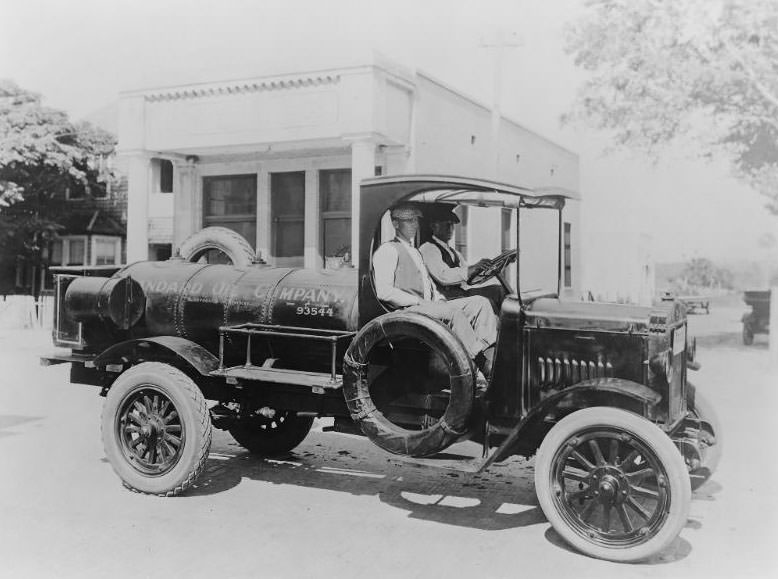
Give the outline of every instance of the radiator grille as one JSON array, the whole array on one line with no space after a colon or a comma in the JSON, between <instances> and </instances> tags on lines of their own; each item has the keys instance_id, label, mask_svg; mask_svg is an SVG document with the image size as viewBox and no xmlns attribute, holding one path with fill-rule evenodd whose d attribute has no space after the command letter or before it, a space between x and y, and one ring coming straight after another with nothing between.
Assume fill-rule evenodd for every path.
<instances>
[{"instance_id":1,"label":"radiator grille","mask_svg":"<svg viewBox=\"0 0 778 579\"><path fill-rule=\"evenodd\" d=\"M613 377L614 373L612 364L606 360L600 359L596 361L588 360L571 359L565 356L560 357L539 357L537 361L537 371L536 378L539 385L543 387L571 385L584 380L605 377Z\"/></svg>"}]
</instances>

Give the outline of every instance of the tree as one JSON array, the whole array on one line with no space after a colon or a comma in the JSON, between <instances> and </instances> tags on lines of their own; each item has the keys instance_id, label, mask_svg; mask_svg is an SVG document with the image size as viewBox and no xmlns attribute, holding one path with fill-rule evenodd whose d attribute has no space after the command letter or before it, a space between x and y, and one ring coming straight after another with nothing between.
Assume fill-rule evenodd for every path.
<instances>
[{"instance_id":1,"label":"tree","mask_svg":"<svg viewBox=\"0 0 778 579\"><path fill-rule=\"evenodd\" d=\"M730 289L734 287L734 277L732 272L725 268L719 268L710 260L706 258L693 258L686 264L678 279L672 281L678 290L682 291L686 291L694 289L706 289L719 288Z\"/></svg>"},{"instance_id":2,"label":"tree","mask_svg":"<svg viewBox=\"0 0 778 579\"><path fill-rule=\"evenodd\" d=\"M590 73L569 113L563 116L563 122L581 122L612 132L615 146L626 145L646 152L656 161L664 147L684 138L692 139L699 154L706 158L724 158L731 164L734 174L767 197L769 211L778 214L778 3L773 0L589 0L587 15L570 28L566 49L575 59L575 64Z\"/></svg>"},{"instance_id":3,"label":"tree","mask_svg":"<svg viewBox=\"0 0 778 579\"><path fill-rule=\"evenodd\" d=\"M45 265L45 249L50 239L62 228L63 203L67 191L78 194L103 190L117 177L106 167L105 159L113 153L116 139L110 134L87 123L72 123L64 112L42 106L40 95L24 90L10 80L0 80L0 261L21 259L36 265Z\"/></svg>"}]
</instances>

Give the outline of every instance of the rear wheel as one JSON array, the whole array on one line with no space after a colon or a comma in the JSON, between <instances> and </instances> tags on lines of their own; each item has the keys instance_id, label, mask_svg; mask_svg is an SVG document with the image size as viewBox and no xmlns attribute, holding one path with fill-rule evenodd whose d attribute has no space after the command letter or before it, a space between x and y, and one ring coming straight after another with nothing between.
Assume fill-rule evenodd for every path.
<instances>
[{"instance_id":1,"label":"rear wheel","mask_svg":"<svg viewBox=\"0 0 778 579\"><path fill-rule=\"evenodd\" d=\"M139 492L164 496L174 496L183 492L193 484L204 468L210 447L212 432L210 418L203 395L195 383L178 369L162 363L146 362L131 368L118 377L107 394L102 416L102 435L106 456L114 470L128 488Z\"/></svg>"},{"instance_id":2,"label":"rear wheel","mask_svg":"<svg viewBox=\"0 0 778 579\"><path fill-rule=\"evenodd\" d=\"M662 551L674 540L686 522L691 496L689 480L683 459L671 440L658 427L639 416L616 408L596 407L575 412L561 420L548 434L538 450L535 474L536 491L542 509L555 530L573 547L592 557L621 562L633 562L648 558Z\"/></svg>"},{"instance_id":3,"label":"rear wheel","mask_svg":"<svg viewBox=\"0 0 778 579\"><path fill-rule=\"evenodd\" d=\"M308 434L313 424L313 417L305 416L299 416L295 413L290 411L282 411L269 416L259 416L248 419L242 420L229 428L229 432L238 443L252 453L265 456L276 456L285 454L299 445Z\"/></svg>"}]
</instances>

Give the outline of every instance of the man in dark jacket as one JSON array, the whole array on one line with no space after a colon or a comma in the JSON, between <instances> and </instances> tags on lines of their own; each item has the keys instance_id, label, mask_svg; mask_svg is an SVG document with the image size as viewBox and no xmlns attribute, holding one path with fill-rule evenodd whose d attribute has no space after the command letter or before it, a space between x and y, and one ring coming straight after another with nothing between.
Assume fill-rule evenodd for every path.
<instances>
[{"instance_id":1,"label":"man in dark jacket","mask_svg":"<svg viewBox=\"0 0 778 579\"><path fill-rule=\"evenodd\" d=\"M453 299L478 295L485 297L490 301L494 312L498 313L505 294L502 286L492 283L487 283L474 286L468 284L467 280L483 269L489 260L483 259L473 265L468 266L461 253L449 245L453 236L454 226L460 219L448 207L438 207L428 215L432 238L420 246L419 250L430 275L435 282L439 291L448 299Z\"/></svg>"}]
</instances>

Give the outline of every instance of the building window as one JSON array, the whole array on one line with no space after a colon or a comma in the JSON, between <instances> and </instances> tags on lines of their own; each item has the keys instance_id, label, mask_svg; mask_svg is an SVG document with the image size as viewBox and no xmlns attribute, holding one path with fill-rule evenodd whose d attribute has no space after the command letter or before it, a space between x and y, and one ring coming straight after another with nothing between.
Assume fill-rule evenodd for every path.
<instances>
[{"instance_id":1,"label":"building window","mask_svg":"<svg viewBox=\"0 0 778 579\"><path fill-rule=\"evenodd\" d=\"M72 187L66 187L65 192L65 196L67 200L72 201L80 201L84 199L86 195L86 186L78 184Z\"/></svg>"},{"instance_id":2,"label":"building window","mask_svg":"<svg viewBox=\"0 0 778 579\"><path fill-rule=\"evenodd\" d=\"M564 263L564 285L567 289L572 287L572 275L571 252L571 223L565 222L564 225Z\"/></svg>"},{"instance_id":3,"label":"building window","mask_svg":"<svg viewBox=\"0 0 778 579\"><path fill-rule=\"evenodd\" d=\"M86 262L86 240L83 238L71 238L69 241L69 251L66 265L84 265Z\"/></svg>"},{"instance_id":4,"label":"building window","mask_svg":"<svg viewBox=\"0 0 778 579\"><path fill-rule=\"evenodd\" d=\"M54 240L52 244L52 250L50 262L53 265L84 265L87 263L86 248L86 236L66 236Z\"/></svg>"},{"instance_id":5,"label":"building window","mask_svg":"<svg viewBox=\"0 0 778 579\"><path fill-rule=\"evenodd\" d=\"M319 176L322 245L322 249L324 257L341 256L351 253L351 194L352 178L350 169L339 169L337 170L321 170Z\"/></svg>"},{"instance_id":6,"label":"building window","mask_svg":"<svg viewBox=\"0 0 778 579\"><path fill-rule=\"evenodd\" d=\"M203 178L204 212L204 226L222 226L234 230L245 238L254 247L256 240L256 208L257 186L256 174L250 175L234 175L207 177Z\"/></svg>"},{"instance_id":7,"label":"building window","mask_svg":"<svg viewBox=\"0 0 778 579\"><path fill-rule=\"evenodd\" d=\"M460 206L455 209L455 212L460 219L460 223L455 225L454 231L455 243L455 247L467 261L468 257L468 219L469 211L467 206Z\"/></svg>"},{"instance_id":8,"label":"building window","mask_svg":"<svg viewBox=\"0 0 778 579\"><path fill-rule=\"evenodd\" d=\"M117 237L105 237L95 236L91 262L94 265L115 265L120 263L121 259L121 239Z\"/></svg>"},{"instance_id":9,"label":"building window","mask_svg":"<svg viewBox=\"0 0 778 579\"><path fill-rule=\"evenodd\" d=\"M164 159L155 158L151 160L152 177L154 185L153 191L157 193L172 193L173 189L174 169L172 161Z\"/></svg>"},{"instance_id":10,"label":"building window","mask_svg":"<svg viewBox=\"0 0 778 579\"><path fill-rule=\"evenodd\" d=\"M160 170L159 191L162 193L173 193L173 163L168 160L160 160Z\"/></svg>"},{"instance_id":11,"label":"building window","mask_svg":"<svg viewBox=\"0 0 778 579\"><path fill-rule=\"evenodd\" d=\"M305 171L289 172L271 173L270 187L271 199L272 240L271 254L276 258L276 265L289 266L303 266L304 248Z\"/></svg>"},{"instance_id":12,"label":"building window","mask_svg":"<svg viewBox=\"0 0 778 579\"><path fill-rule=\"evenodd\" d=\"M109 194L109 183L101 182L89 187L88 186L88 191L91 196L95 199L104 199L108 198Z\"/></svg>"},{"instance_id":13,"label":"building window","mask_svg":"<svg viewBox=\"0 0 778 579\"><path fill-rule=\"evenodd\" d=\"M508 209L501 209L501 250L504 251L512 248L511 237L511 224L512 210Z\"/></svg>"}]
</instances>

